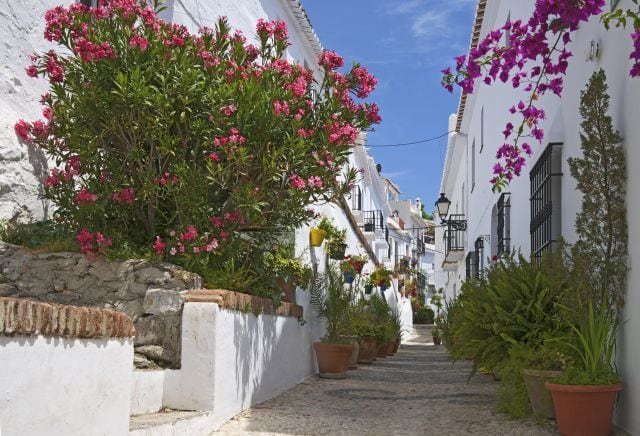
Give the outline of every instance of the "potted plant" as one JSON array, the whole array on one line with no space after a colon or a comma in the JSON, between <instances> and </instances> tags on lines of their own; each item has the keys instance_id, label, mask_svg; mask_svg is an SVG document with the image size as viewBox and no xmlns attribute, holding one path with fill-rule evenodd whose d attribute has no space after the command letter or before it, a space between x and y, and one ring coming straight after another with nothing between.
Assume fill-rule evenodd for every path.
<instances>
[{"instance_id":1,"label":"potted plant","mask_svg":"<svg viewBox=\"0 0 640 436\"><path fill-rule=\"evenodd\" d=\"M358 255L350 255L345 258L352 264L355 273L357 274L361 274L364 266L367 262L368 260L367 256L363 255L362 256Z\"/></svg>"},{"instance_id":2,"label":"potted plant","mask_svg":"<svg viewBox=\"0 0 640 436\"><path fill-rule=\"evenodd\" d=\"M576 337L568 339L558 339L577 354L578 358L575 364L567 368L564 375L555 380L546 382L545 386L552 394L558 428L561 434L593 436L605 436L611 433L612 425L613 407L617 394L623 387L612 363L614 355L618 322L617 312L612 308L609 299L605 297L597 304L589 297L585 307L580 310L579 321L570 325Z\"/></svg>"},{"instance_id":3,"label":"potted plant","mask_svg":"<svg viewBox=\"0 0 640 436\"><path fill-rule=\"evenodd\" d=\"M442 336L440 331L438 327L436 326L435 325L432 331L432 338L435 346L436 345L441 345L442 341Z\"/></svg>"},{"instance_id":4,"label":"potted plant","mask_svg":"<svg viewBox=\"0 0 640 436\"><path fill-rule=\"evenodd\" d=\"M316 277L310 290L310 302L320 318L326 320L326 333L320 342L314 342L313 346L315 351L320 377L325 378L345 378L347 372L351 355L355 347L344 337L348 331L346 327L352 299L350 293L345 289L340 271L332 265L325 275L320 275Z\"/></svg>"},{"instance_id":5,"label":"potted plant","mask_svg":"<svg viewBox=\"0 0 640 436\"><path fill-rule=\"evenodd\" d=\"M515 343L509 351L509 355L510 359L520 362L522 375L533 414L537 417L551 419L555 417L553 403L550 392L545 387L545 383L550 380L560 377L563 373L563 369L566 365L567 357L564 353L561 353L553 343L547 342L537 347L533 347L520 343Z\"/></svg>"},{"instance_id":6,"label":"potted plant","mask_svg":"<svg viewBox=\"0 0 640 436\"><path fill-rule=\"evenodd\" d=\"M344 259L340 264L340 269L343 275L344 282L347 284L352 284L355 279L355 275L356 273L352 264L349 259Z\"/></svg>"},{"instance_id":7,"label":"potted plant","mask_svg":"<svg viewBox=\"0 0 640 436\"><path fill-rule=\"evenodd\" d=\"M331 259L340 260L344 258L347 246L346 241L346 229L339 229L333 225L331 221L327 217L323 217L318 225L318 228L324 230L326 234L326 249L328 254Z\"/></svg>"},{"instance_id":8,"label":"potted plant","mask_svg":"<svg viewBox=\"0 0 640 436\"><path fill-rule=\"evenodd\" d=\"M390 286L391 282L391 271L387 270L382 266L378 266L374 271L372 275L375 285L380 287L381 291L383 291Z\"/></svg>"},{"instance_id":9,"label":"potted plant","mask_svg":"<svg viewBox=\"0 0 640 436\"><path fill-rule=\"evenodd\" d=\"M356 358L356 363L361 363L368 364L372 363L377 349L376 346L377 339L381 333L381 329L375 324L367 301L362 299L352 303L352 307L348 322L348 330L350 334L355 335L358 339L358 354Z\"/></svg>"},{"instance_id":10,"label":"potted plant","mask_svg":"<svg viewBox=\"0 0 640 436\"><path fill-rule=\"evenodd\" d=\"M298 286L302 288L307 288L312 278L313 273L311 268L298 259L291 257L290 254L291 250L286 247L279 247L277 250L265 253L263 257L263 264L268 273L276 278L278 285L284 294L283 301L292 303L296 303L295 291Z\"/></svg>"},{"instance_id":11,"label":"potted plant","mask_svg":"<svg viewBox=\"0 0 640 436\"><path fill-rule=\"evenodd\" d=\"M310 230L310 244L311 246L320 247L322 244L326 236L326 231L322 229L314 227L313 226Z\"/></svg>"}]
</instances>

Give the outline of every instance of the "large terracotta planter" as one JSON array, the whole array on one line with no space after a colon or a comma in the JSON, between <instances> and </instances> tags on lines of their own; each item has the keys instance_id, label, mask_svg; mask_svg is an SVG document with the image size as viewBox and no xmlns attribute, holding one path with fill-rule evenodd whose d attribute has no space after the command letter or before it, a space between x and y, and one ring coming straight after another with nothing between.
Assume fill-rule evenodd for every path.
<instances>
[{"instance_id":1,"label":"large terracotta planter","mask_svg":"<svg viewBox=\"0 0 640 436\"><path fill-rule=\"evenodd\" d=\"M345 378L348 369L349 363L354 346L350 344L334 344L319 342L313 344L316 355L320 377L338 379Z\"/></svg>"},{"instance_id":2,"label":"large terracotta planter","mask_svg":"<svg viewBox=\"0 0 640 436\"><path fill-rule=\"evenodd\" d=\"M376 340L371 338L363 338L360 346L359 351L357 362L364 364L368 364L372 363L375 358L376 350L377 352L376 344Z\"/></svg>"},{"instance_id":3,"label":"large terracotta planter","mask_svg":"<svg viewBox=\"0 0 640 436\"><path fill-rule=\"evenodd\" d=\"M555 417L553 402L550 392L545 387L545 381L562 376L562 371L551 371L528 369L522 369L522 374L527 390L530 402L533 412L536 417L548 418L551 419Z\"/></svg>"},{"instance_id":4,"label":"large terracotta planter","mask_svg":"<svg viewBox=\"0 0 640 436\"><path fill-rule=\"evenodd\" d=\"M571 436L608 436L612 430L612 424L613 408L617 393L623 389L622 384L589 386L556 384L546 381L545 386L551 393L553 400L558 429L561 434Z\"/></svg>"},{"instance_id":5,"label":"large terracotta planter","mask_svg":"<svg viewBox=\"0 0 640 436\"><path fill-rule=\"evenodd\" d=\"M310 245L318 247L322 245L322 243L325 239L326 233L324 230L316 228L311 228L310 231Z\"/></svg>"},{"instance_id":6,"label":"large terracotta planter","mask_svg":"<svg viewBox=\"0 0 640 436\"><path fill-rule=\"evenodd\" d=\"M394 352L395 345L395 341L391 341L387 343L387 347L386 352L387 350L387 356L393 356Z\"/></svg>"},{"instance_id":7,"label":"large terracotta planter","mask_svg":"<svg viewBox=\"0 0 640 436\"><path fill-rule=\"evenodd\" d=\"M387 343L386 342L378 346L377 350L376 357L381 358L386 358L387 356Z\"/></svg>"},{"instance_id":8,"label":"large terracotta planter","mask_svg":"<svg viewBox=\"0 0 640 436\"><path fill-rule=\"evenodd\" d=\"M349 362L348 369L351 370L357 369L358 365L358 358L360 346L359 347L358 337L356 336L351 336L349 337L345 337L349 342L351 344L355 347L354 348L350 356Z\"/></svg>"},{"instance_id":9,"label":"large terracotta planter","mask_svg":"<svg viewBox=\"0 0 640 436\"><path fill-rule=\"evenodd\" d=\"M400 337L394 342L394 347L393 352L394 354L398 351L400 343L401 342Z\"/></svg>"}]
</instances>

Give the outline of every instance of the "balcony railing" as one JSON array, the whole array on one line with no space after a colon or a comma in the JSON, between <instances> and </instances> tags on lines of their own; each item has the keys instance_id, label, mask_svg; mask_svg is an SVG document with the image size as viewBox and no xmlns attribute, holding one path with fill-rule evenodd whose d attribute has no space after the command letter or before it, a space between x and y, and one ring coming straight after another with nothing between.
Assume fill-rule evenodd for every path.
<instances>
[{"instance_id":1,"label":"balcony railing","mask_svg":"<svg viewBox=\"0 0 640 436\"><path fill-rule=\"evenodd\" d=\"M418 289L420 289L424 290L426 287L427 282L426 277L425 275L419 272L416 275L416 284Z\"/></svg>"},{"instance_id":2,"label":"balcony railing","mask_svg":"<svg viewBox=\"0 0 640 436\"><path fill-rule=\"evenodd\" d=\"M373 210L369 211L363 211L364 232L374 232L375 230L379 230L384 231L384 219L383 214L381 210Z\"/></svg>"}]
</instances>

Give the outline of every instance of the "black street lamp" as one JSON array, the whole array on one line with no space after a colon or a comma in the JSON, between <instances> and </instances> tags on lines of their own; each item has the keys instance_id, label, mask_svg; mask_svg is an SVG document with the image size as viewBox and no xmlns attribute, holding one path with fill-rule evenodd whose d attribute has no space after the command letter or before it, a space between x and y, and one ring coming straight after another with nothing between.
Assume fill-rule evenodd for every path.
<instances>
[{"instance_id":1,"label":"black street lamp","mask_svg":"<svg viewBox=\"0 0 640 436\"><path fill-rule=\"evenodd\" d=\"M466 230L467 224L467 220L451 220L447 221L446 219L449 213L451 202L444 193L441 193L439 198L435 203L436 208L439 216L443 225L447 225L453 229L462 231Z\"/></svg>"}]
</instances>

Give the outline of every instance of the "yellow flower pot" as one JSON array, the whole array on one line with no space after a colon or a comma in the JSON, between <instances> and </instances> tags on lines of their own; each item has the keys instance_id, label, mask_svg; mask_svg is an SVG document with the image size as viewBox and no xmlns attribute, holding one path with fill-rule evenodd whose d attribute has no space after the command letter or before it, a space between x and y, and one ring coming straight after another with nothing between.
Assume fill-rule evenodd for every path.
<instances>
[{"instance_id":1,"label":"yellow flower pot","mask_svg":"<svg viewBox=\"0 0 640 436\"><path fill-rule=\"evenodd\" d=\"M326 233L324 230L316 228L311 228L310 233L310 245L318 247L322 245L322 241L323 242L326 235Z\"/></svg>"}]
</instances>

